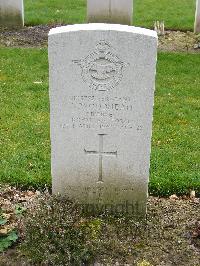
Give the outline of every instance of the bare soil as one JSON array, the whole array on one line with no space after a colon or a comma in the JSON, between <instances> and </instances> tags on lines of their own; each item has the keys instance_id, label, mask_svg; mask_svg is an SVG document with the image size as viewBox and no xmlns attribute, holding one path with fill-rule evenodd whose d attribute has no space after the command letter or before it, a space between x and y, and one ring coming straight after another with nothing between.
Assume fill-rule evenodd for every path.
<instances>
[{"instance_id":1,"label":"bare soil","mask_svg":"<svg viewBox=\"0 0 200 266\"><path fill-rule=\"evenodd\" d=\"M11 30L5 29L0 29L0 46L7 47L21 47L28 48L28 47L32 48L37 47L35 48L47 47L48 32L52 28L57 27L62 25L57 24L55 25L42 25L31 27L25 27L22 29L15 29ZM171 31L166 31L164 36L159 36L159 50L162 51L185 52L196 53L200 53L200 35L197 35L191 32Z\"/></svg>"},{"instance_id":2,"label":"bare soil","mask_svg":"<svg viewBox=\"0 0 200 266\"><path fill-rule=\"evenodd\" d=\"M185 52L196 53L200 53L200 35L197 35L192 32L170 31L166 31L165 35L163 36L159 36L159 45L158 47L160 51L179 52Z\"/></svg>"},{"instance_id":3,"label":"bare soil","mask_svg":"<svg viewBox=\"0 0 200 266\"><path fill-rule=\"evenodd\" d=\"M186 197L178 197L174 195L169 198L164 198L150 197L148 203L148 213L145 225L138 225L137 233L134 228L134 238L130 239L128 234L119 241L120 245L119 250L122 252L121 257L126 264L115 260L117 259L114 248L109 255L109 250L102 250L102 254L96 258L99 262L98 266L103 265L120 265L155 266L200 266L200 199L193 196L192 198ZM4 214L10 214L8 227L15 227L20 233L23 223L23 215L19 220L19 216L15 215L13 211L15 208L16 204L20 204L28 209L32 202L43 197L43 193L36 191L22 191L18 189L9 187L0 187L0 207ZM11 265L31 265L25 257L21 256L18 247L21 240L20 237L18 243L4 253L0 253L0 266ZM114 235L109 235L109 231L105 231L105 237L106 241L111 241ZM124 258L122 250L126 250L132 249L129 256ZM123 236L128 231L126 224L122 230Z\"/></svg>"}]
</instances>

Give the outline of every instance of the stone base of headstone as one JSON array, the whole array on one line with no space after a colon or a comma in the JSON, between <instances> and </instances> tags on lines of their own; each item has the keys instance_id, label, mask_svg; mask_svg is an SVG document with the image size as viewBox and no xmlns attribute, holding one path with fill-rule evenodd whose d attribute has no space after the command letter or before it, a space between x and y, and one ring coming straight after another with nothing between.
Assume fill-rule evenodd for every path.
<instances>
[{"instance_id":1,"label":"stone base of headstone","mask_svg":"<svg viewBox=\"0 0 200 266\"><path fill-rule=\"evenodd\" d=\"M7 27L9 28L14 27L12 28L19 27L23 27L24 25L24 9L23 0L0 0L0 27Z\"/></svg>"}]
</instances>

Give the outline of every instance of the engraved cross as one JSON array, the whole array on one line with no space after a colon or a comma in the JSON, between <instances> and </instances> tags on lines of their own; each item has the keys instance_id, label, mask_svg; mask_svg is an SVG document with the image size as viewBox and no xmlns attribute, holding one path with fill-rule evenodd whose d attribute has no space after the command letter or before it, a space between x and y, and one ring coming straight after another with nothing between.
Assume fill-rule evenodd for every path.
<instances>
[{"instance_id":1,"label":"engraved cross","mask_svg":"<svg viewBox=\"0 0 200 266\"><path fill-rule=\"evenodd\" d=\"M117 151L113 152L105 152L103 148L103 137L107 134L98 134L99 136L99 151L86 151L88 150L84 149L85 154L90 155L98 155L99 157L99 175L98 182L103 182L103 156L115 156L116 158L117 154Z\"/></svg>"}]
</instances>

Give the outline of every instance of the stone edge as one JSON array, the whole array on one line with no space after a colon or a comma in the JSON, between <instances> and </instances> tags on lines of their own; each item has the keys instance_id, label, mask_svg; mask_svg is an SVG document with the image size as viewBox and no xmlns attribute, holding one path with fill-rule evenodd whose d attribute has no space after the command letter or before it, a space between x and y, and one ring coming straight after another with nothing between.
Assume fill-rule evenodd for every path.
<instances>
[{"instance_id":1,"label":"stone edge","mask_svg":"<svg viewBox=\"0 0 200 266\"><path fill-rule=\"evenodd\" d=\"M114 24L96 23L90 23L88 24L77 24L64 26L53 28L50 30L48 36L54 35L63 33L81 31L92 31L96 30L103 31L117 31L144 35L158 39L158 37L156 31L151 30L144 28L131 26L118 24Z\"/></svg>"}]
</instances>

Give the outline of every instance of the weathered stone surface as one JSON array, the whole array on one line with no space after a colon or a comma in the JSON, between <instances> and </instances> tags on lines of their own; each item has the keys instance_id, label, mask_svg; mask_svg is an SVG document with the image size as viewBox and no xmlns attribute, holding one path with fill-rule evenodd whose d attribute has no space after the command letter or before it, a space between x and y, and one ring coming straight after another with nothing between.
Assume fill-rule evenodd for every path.
<instances>
[{"instance_id":1,"label":"weathered stone surface","mask_svg":"<svg viewBox=\"0 0 200 266\"><path fill-rule=\"evenodd\" d=\"M200 0L196 0L196 10L195 19L194 32L196 33L200 33Z\"/></svg>"},{"instance_id":2,"label":"weathered stone surface","mask_svg":"<svg viewBox=\"0 0 200 266\"><path fill-rule=\"evenodd\" d=\"M96 211L106 208L115 212L133 212L137 214L144 214L146 210L150 157L155 75L157 48L157 36L154 31L128 26L105 24L90 24L69 26L52 29L49 34L50 95L51 115L52 174L53 180L53 192L67 195L87 207Z\"/></svg>"},{"instance_id":3,"label":"weathered stone surface","mask_svg":"<svg viewBox=\"0 0 200 266\"><path fill-rule=\"evenodd\" d=\"M87 16L88 22L101 22L121 24L132 25L133 15L133 0L100 0L102 1L96 0L88 0L87 3Z\"/></svg>"},{"instance_id":4,"label":"weathered stone surface","mask_svg":"<svg viewBox=\"0 0 200 266\"><path fill-rule=\"evenodd\" d=\"M24 9L23 0L0 0L0 26L3 27L22 27L24 24Z\"/></svg>"}]
</instances>

